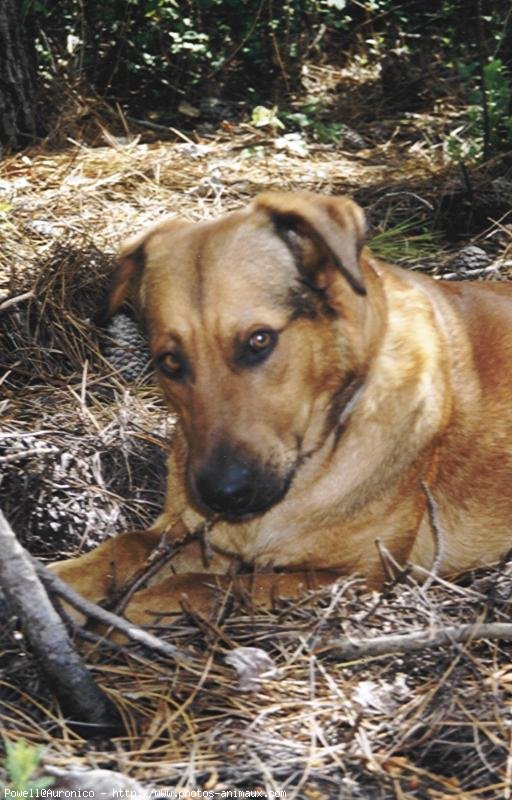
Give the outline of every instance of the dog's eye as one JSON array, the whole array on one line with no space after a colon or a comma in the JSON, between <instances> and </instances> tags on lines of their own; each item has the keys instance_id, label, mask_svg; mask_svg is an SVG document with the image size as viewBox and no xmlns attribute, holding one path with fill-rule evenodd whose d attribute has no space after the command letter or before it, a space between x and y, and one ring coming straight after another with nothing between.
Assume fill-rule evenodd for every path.
<instances>
[{"instance_id":1,"label":"dog's eye","mask_svg":"<svg viewBox=\"0 0 512 800\"><path fill-rule=\"evenodd\" d=\"M264 361L272 352L277 342L278 336L277 332L267 329L260 329L255 331L248 337L239 350L237 358L238 363L242 366L251 366L256 365Z\"/></svg>"},{"instance_id":2,"label":"dog's eye","mask_svg":"<svg viewBox=\"0 0 512 800\"><path fill-rule=\"evenodd\" d=\"M165 376L173 380L179 380L184 376L185 370L185 362L183 358L180 354L168 351L157 358L156 363L157 368L160 369Z\"/></svg>"},{"instance_id":3,"label":"dog's eye","mask_svg":"<svg viewBox=\"0 0 512 800\"><path fill-rule=\"evenodd\" d=\"M275 334L273 331L265 330L258 330L249 337L248 346L253 353L261 353L273 345L275 338Z\"/></svg>"}]
</instances>

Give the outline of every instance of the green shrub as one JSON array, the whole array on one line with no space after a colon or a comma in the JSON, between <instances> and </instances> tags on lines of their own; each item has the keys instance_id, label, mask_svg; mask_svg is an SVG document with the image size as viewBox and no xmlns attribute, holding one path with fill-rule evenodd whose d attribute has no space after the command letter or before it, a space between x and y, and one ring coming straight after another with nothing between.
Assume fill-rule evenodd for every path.
<instances>
[{"instance_id":1,"label":"green shrub","mask_svg":"<svg viewBox=\"0 0 512 800\"><path fill-rule=\"evenodd\" d=\"M445 143L445 151L453 161L463 161L469 163L503 150L510 150L512 146L512 86L510 70L505 66L501 59L492 59L481 68L478 62L466 64L460 63L458 67L466 90L468 104L465 113L466 121L449 134Z\"/></svg>"},{"instance_id":2,"label":"green shrub","mask_svg":"<svg viewBox=\"0 0 512 800\"><path fill-rule=\"evenodd\" d=\"M337 29L348 23L343 0L112 0L108 3L92 0L82 3L75 0L23 0L23 10L31 25L37 29L41 61L46 67L50 56L62 68L73 74L82 73L99 91L136 107L143 98L145 107L168 105L171 112L182 99L193 102L204 93L224 93L253 104L260 100L274 100L299 88L302 62L322 23Z\"/></svg>"},{"instance_id":3,"label":"green shrub","mask_svg":"<svg viewBox=\"0 0 512 800\"><path fill-rule=\"evenodd\" d=\"M39 766L41 755L41 748L35 747L22 740L11 742L5 739L4 743L6 753L4 765L9 783L6 788L19 792L27 791L36 795L38 791L49 787L55 780L51 777L46 777L34 779L32 776Z\"/></svg>"}]
</instances>

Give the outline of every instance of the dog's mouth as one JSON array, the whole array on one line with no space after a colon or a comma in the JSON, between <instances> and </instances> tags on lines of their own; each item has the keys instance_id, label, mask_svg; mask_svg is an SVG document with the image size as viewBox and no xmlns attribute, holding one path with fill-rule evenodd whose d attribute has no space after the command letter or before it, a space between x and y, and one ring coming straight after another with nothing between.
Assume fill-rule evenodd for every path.
<instances>
[{"instance_id":1,"label":"dog's mouth","mask_svg":"<svg viewBox=\"0 0 512 800\"><path fill-rule=\"evenodd\" d=\"M276 503L276 502L265 505L250 511L243 512L235 511L227 511L220 514L220 518L229 523L233 524L250 522L252 520L261 516L271 509Z\"/></svg>"},{"instance_id":2,"label":"dog's mouth","mask_svg":"<svg viewBox=\"0 0 512 800\"><path fill-rule=\"evenodd\" d=\"M291 482L291 478L283 487L272 495L260 501L256 501L250 504L248 508L232 508L221 512L224 519L229 522L234 523L239 523L246 522L263 515L276 505L283 500L288 491Z\"/></svg>"}]
</instances>

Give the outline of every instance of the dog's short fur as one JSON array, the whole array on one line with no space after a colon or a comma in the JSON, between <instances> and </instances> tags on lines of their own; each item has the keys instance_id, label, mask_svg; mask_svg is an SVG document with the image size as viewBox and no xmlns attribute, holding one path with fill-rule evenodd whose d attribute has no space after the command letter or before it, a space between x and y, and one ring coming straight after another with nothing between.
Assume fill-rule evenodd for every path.
<instances>
[{"instance_id":1,"label":"dog's short fur","mask_svg":"<svg viewBox=\"0 0 512 800\"><path fill-rule=\"evenodd\" d=\"M313 576L320 583L341 574L359 573L374 587L386 577L381 552L386 549L399 565L409 561L448 574L496 561L512 544L512 290L500 283L444 283L380 262L363 248L363 212L349 199L302 193L271 193L258 196L248 207L219 219L195 224L173 219L162 222L127 244L121 255L109 312L113 314L129 294L146 326L154 361L166 401L179 417L178 429L170 460L166 508L150 531L122 535L82 557L57 566L58 573L95 601L106 595L113 580L121 582L134 575L163 534L178 540L212 515L215 519L208 537L213 557L206 569L198 542L187 543L172 561L172 574L135 595L127 615L142 622L149 611L178 611L185 595L193 606L205 609L212 603L212 584L227 585L233 574L246 564L257 568L250 588L265 603L273 593L293 594ZM432 533L422 483L430 487L438 512L439 542Z\"/></svg>"}]
</instances>

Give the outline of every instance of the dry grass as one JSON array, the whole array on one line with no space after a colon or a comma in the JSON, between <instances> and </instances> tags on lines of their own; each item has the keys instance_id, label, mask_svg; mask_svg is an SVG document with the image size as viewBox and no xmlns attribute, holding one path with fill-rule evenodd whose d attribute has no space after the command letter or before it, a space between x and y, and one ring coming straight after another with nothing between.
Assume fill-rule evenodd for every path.
<instances>
[{"instance_id":1,"label":"dry grass","mask_svg":"<svg viewBox=\"0 0 512 800\"><path fill-rule=\"evenodd\" d=\"M86 745L63 717L19 654L21 643L10 640L10 680L3 680L3 734L45 745L45 763L58 766L76 764L117 769L153 786L199 788L208 785L243 789L286 790L289 797L335 797L494 798L506 796L510 733L510 674L506 649L483 642L464 649L456 646L423 654L339 663L322 652L322 643L333 635L359 636L442 626L458 621L509 618L512 584L508 566L500 574L477 576L467 587L445 586L424 591L413 585L400 586L383 597L364 595L350 579L296 604L285 604L267 613L232 598L219 598L220 609L214 620L186 615L166 626L164 619L156 629L191 654L192 660L185 669L132 648L90 657L98 681L120 708L128 734L113 741ZM226 655L238 646L260 647L272 658L277 673L251 692L241 692L235 670L224 662Z\"/></svg>"},{"instance_id":2,"label":"dry grass","mask_svg":"<svg viewBox=\"0 0 512 800\"><path fill-rule=\"evenodd\" d=\"M3 245L0 257L0 278L6 288L19 287L24 265L43 258L56 239L113 251L126 234L164 214L176 213L192 219L216 215L244 203L257 192L278 187L283 190L306 189L331 193L350 193L369 203L382 193L421 185L431 196L440 191L447 178L440 157L435 164L426 147L408 148L387 143L356 154L321 145L313 145L309 157L305 159L275 148L272 138L245 125L236 130L226 130L213 142L141 143L137 137L130 140L109 138L109 144L102 147L72 146L59 153L35 153L31 156L14 156L3 161L0 172L0 205Z\"/></svg>"},{"instance_id":3,"label":"dry grass","mask_svg":"<svg viewBox=\"0 0 512 800\"><path fill-rule=\"evenodd\" d=\"M118 705L126 724L126 735L111 741L85 741L65 718L40 678L10 615L4 616L0 657L0 727L4 737L43 744L45 764L113 768L158 787L261 789L287 792L288 798L499 798L511 796L510 646L483 643L350 663L338 663L322 649L322 642L343 632L355 636L442 626L455 621L502 620L508 618L512 585L507 564L499 570L467 581L467 587L433 584L427 591L407 582L385 595L364 595L353 579L269 612L253 607L248 598L221 597L213 620L186 614L173 623L162 620L158 631L192 655L187 669L133 648L100 649L88 657L99 683ZM173 428L147 376L129 384L105 356L111 337L92 322L104 295L114 251L125 235L166 213L177 212L191 219L213 216L243 203L259 191L273 188L352 193L385 217L387 193L409 191L434 205L450 177L421 144L386 141L358 154L318 147L305 160L274 148L272 137L245 126L225 128L214 141L159 143L112 139L95 148L70 143L66 150L13 156L0 163L0 281L1 412L0 475L3 508L24 543L35 553L47 556L80 551L125 528L143 526L154 516L162 500L165 456ZM253 691L241 692L236 672L223 659L238 646L260 647L271 657L278 672Z\"/></svg>"}]
</instances>

